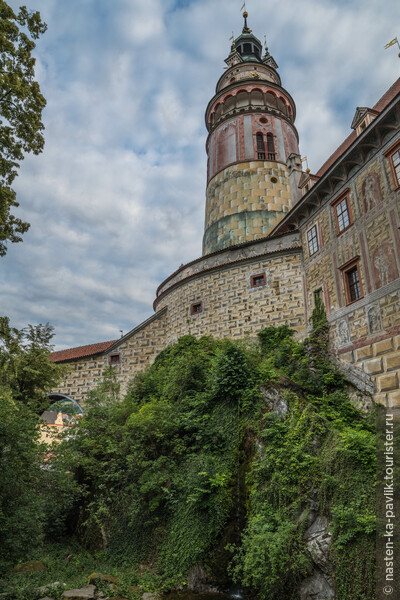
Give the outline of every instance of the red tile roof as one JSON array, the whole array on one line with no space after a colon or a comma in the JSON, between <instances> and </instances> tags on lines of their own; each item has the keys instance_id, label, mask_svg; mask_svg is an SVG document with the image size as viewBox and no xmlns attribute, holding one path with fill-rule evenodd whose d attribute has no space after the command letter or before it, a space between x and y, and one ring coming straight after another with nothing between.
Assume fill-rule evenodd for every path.
<instances>
[{"instance_id":1,"label":"red tile roof","mask_svg":"<svg viewBox=\"0 0 400 600\"><path fill-rule=\"evenodd\" d=\"M317 176L321 177L333 164L351 145L357 137L356 131L352 131L352 132L335 151L321 167L316 174ZM380 112L389 104L400 91L400 77L385 93L372 109L376 111Z\"/></svg>"},{"instance_id":2,"label":"red tile roof","mask_svg":"<svg viewBox=\"0 0 400 600\"><path fill-rule=\"evenodd\" d=\"M103 352L116 342L117 340L110 341L87 345L54 352L50 356L50 360L56 363L90 356L98 354Z\"/></svg>"}]
</instances>

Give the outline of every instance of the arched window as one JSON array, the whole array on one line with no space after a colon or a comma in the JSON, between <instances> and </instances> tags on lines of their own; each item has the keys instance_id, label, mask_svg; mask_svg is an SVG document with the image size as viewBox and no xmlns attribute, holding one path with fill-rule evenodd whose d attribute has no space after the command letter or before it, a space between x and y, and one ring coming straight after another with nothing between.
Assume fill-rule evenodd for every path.
<instances>
[{"instance_id":1,"label":"arched window","mask_svg":"<svg viewBox=\"0 0 400 600\"><path fill-rule=\"evenodd\" d=\"M257 158L261 160L265 160L265 147L264 143L263 134L261 133L257 133L256 135L257 149Z\"/></svg>"},{"instance_id":2,"label":"arched window","mask_svg":"<svg viewBox=\"0 0 400 600\"><path fill-rule=\"evenodd\" d=\"M267 136L267 146L268 160L275 160L275 150L273 136L271 133L268 133Z\"/></svg>"}]
</instances>

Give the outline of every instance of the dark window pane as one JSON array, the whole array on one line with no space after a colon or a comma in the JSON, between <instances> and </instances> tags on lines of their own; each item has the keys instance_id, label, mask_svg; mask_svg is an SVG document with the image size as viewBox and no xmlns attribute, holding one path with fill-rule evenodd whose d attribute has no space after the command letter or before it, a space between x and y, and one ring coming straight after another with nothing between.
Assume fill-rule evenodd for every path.
<instances>
[{"instance_id":1,"label":"dark window pane","mask_svg":"<svg viewBox=\"0 0 400 600\"><path fill-rule=\"evenodd\" d=\"M360 285L358 268L354 267L346 273L349 288L349 292L350 300L354 301L361 298L361 290Z\"/></svg>"},{"instance_id":2,"label":"dark window pane","mask_svg":"<svg viewBox=\"0 0 400 600\"><path fill-rule=\"evenodd\" d=\"M257 155L258 159L265 159L265 148L263 136L261 133L257 133L256 137L257 149Z\"/></svg>"},{"instance_id":3,"label":"dark window pane","mask_svg":"<svg viewBox=\"0 0 400 600\"><path fill-rule=\"evenodd\" d=\"M400 150L399 148L392 156L392 161L395 173L397 186L398 185L400 185Z\"/></svg>"},{"instance_id":4,"label":"dark window pane","mask_svg":"<svg viewBox=\"0 0 400 600\"><path fill-rule=\"evenodd\" d=\"M251 279L251 286L254 287L261 286L265 284L266 283L265 278L265 274L262 273L262 274L252 276Z\"/></svg>"},{"instance_id":5,"label":"dark window pane","mask_svg":"<svg viewBox=\"0 0 400 600\"><path fill-rule=\"evenodd\" d=\"M267 144L268 160L275 160L275 151L273 135L271 134L267 134Z\"/></svg>"},{"instance_id":6,"label":"dark window pane","mask_svg":"<svg viewBox=\"0 0 400 600\"><path fill-rule=\"evenodd\" d=\"M318 241L317 232L317 228L315 224L307 233L307 237L309 253L310 256L317 252L319 248Z\"/></svg>"},{"instance_id":7,"label":"dark window pane","mask_svg":"<svg viewBox=\"0 0 400 600\"><path fill-rule=\"evenodd\" d=\"M345 229L350 226L350 221L347 202L347 198L345 198L336 205L336 211L338 227L339 233Z\"/></svg>"},{"instance_id":8,"label":"dark window pane","mask_svg":"<svg viewBox=\"0 0 400 600\"><path fill-rule=\"evenodd\" d=\"M190 312L193 316L193 314L201 313L203 309L202 302L198 302L200 303L193 303L190 308Z\"/></svg>"}]
</instances>

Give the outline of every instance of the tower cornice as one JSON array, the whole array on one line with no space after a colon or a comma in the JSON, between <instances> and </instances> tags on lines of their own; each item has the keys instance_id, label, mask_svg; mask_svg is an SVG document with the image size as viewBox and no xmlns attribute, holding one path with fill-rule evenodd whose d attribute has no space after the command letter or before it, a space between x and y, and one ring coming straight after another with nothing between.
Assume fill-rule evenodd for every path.
<instances>
[{"instance_id":1,"label":"tower cornice","mask_svg":"<svg viewBox=\"0 0 400 600\"><path fill-rule=\"evenodd\" d=\"M258 67L261 67L271 73L272 78L277 78L279 84L281 87L281 79L279 75L275 69L264 62L260 62L256 64L254 62L242 60L240 63L234 64L232 65L222 73L216 84L215 92L216 94L221 91L220 87L222 82L224 78L233 74L238 67L242 67L247 65L251 68L254 69Z\"/></svg>"},{"instance_id":2,"label":"tower cornice","mask_svg":"<svg viewBox=\"0 0 400 600\"><path fill-rule=\"evenodd\" d=\"M293 125L296 117L296 105L291 95L281 86L267 80L249 78L245 78L234 82L215 94L208 104L205 113L205 122L208 132L211 133L219 125L234 115L239 114L257 112L269 112L281 117ZM287 100L292 110L290 118L277 108L275 109L272 107L267 110L263 107L259 106L250 107L245 109L241 108L236 109L231 112L221 116L215 124L210 124L209 119L211 108L221 99L229 95L235 90L239 91L242 89L249 92L252 90L248 88L257 89L264 88L267 93L269 88L277 97L281 96Z\"/></svg>"}]
</instances>

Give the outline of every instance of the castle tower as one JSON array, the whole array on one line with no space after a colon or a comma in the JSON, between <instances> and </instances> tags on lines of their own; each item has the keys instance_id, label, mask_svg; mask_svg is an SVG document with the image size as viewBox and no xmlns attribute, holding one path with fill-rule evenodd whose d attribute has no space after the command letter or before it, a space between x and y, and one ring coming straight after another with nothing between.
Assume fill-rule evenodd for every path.
<instances>
[{"instance_id":1,"label":"castle tower","mask_svg":"<svg viewBox=\"0 0 400 600\"><path fill-rule=\"evenodd\" d=\"M203 240L203 255L237 244L265 237L294 205L299 196L298 184L301 173L301 163L298 146L298 134L294 125L296 109L293 99L282 86L277 70L278 66L266 47L262 57L262 44L253 34L247 23L248 13L243 12L244 26L241 35L233 41L230 53L225 61L228 67L217 83L215 95L209 103L206 112L206 124L209 134L206 147L208 156L205 228Z\"/></svg>"}]
</instances>

